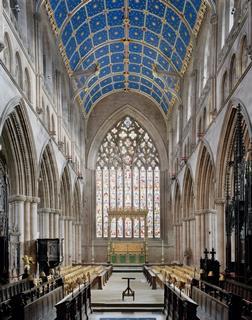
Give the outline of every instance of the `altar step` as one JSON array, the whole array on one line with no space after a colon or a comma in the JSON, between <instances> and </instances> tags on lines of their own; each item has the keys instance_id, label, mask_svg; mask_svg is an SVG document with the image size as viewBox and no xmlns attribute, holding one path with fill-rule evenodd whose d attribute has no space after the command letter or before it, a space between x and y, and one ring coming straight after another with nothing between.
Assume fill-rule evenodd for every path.
<instances>
[{"instance_id":1,"label":"altar step","mask_svg":"<svg viewBox=\"0 0 252 320\"><path fill-rule=\"evenodd\" d=\"M143 272L143 266L142 264L138 265L140 264L131 265L133 264L127 265L119 265L113 264L113 272Z\"/></svg>"},{"instance_id":2,"label":"altar step","mask_svg":"<svg viewBox=\"0 0 252 320\"><path fill-rule=\"evenodd\" d=\"M161 304L154 304L136 303L124 302L126 303L108 304L96 303L92 304L92 308L94 312L142 312L146 311L151 312L162 312L165 305Z\"/></svg>"}]
</instances>

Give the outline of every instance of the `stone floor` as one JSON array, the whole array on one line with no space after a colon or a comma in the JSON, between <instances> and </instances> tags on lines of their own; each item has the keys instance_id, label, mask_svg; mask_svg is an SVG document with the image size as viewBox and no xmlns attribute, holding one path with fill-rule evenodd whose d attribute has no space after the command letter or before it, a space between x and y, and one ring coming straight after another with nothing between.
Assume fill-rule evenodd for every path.
<instances>
[{"instance_id":1,"label":"stone floor","mask_svg":"<svg viewBox=\"0 0 252 320\"><path fill-rule=\"evenodd\" d=\"M133 312L129 313L123 312L95 312L91 314L90 315L89 320L99 320L102 318L127 318L127 320L134 318L134 319L143 318L152 318L156 320L165 320L166 316L163 314L159 312Z\"/></svg>"},{"instance_id":2,"label":"stone floor","mask_svg":"<svg viewBox=\"0 0 252 320\"><path fill-rule=\"evenodd\" d=\"M129 304L131 305L144 304L148 304L154 306L163 304L163 289L159 288L156 290L152 290L142 272L114 272L109 280L103 289L104 290L92 290L92 304L97 305L97 304L112 305L120 305L124 304L125 305ZM132 297L125 297L124 301L122 301L122 292L126 289L127 285L127 280L122 280L123 277L132 277L137 279L132 281L131 279L130 286L135 292L135 302Z\"/></svg>"}]
</instances>

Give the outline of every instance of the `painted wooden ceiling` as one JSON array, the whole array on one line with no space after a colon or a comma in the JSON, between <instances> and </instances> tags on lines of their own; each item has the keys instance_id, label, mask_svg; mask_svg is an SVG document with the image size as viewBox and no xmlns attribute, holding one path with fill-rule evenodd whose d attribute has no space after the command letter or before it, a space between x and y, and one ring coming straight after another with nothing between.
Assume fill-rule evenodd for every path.
<instances>
[{"instance_id":1,"label":"painted wooden ceiling","mask_svg":"<svg viewBox=\"0 0 252 320\"><path fill-rule=\"evenodd\" d=\"M88 114L95 104L105 96L118 91L131 92L138 92L150 98L161 108L162 112L166 114L168 110L175 102L179 95L180 79L183 75L188 65L194 43L202 21L206 7L205 0L71 0L46 0L46 8L68 71L71 76L75 75L74 80L76 92L75 96L83 106L85 113ZM157 70L162 76L156 76L153 70Z\"/></svg>"}]
</instances>

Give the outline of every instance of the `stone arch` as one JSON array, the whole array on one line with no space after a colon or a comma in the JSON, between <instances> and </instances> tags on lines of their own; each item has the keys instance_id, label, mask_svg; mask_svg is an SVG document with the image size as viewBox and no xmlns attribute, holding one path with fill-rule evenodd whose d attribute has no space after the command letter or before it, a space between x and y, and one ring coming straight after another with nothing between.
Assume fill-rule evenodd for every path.
<instances>
[{"instance_id":1,"label":"stone arch","mask_svg":"<svg viewBox=\"0 0 252 320\"><path fill-rule=\"evenodd\" d=\"M223 199L225 195L225 178L226 166L232 152L231 147L234 136L235 128L235 123L236 115L237 111L236 106L239 102L241 106L241 112L243 116L244 122L243 121L244 127L244 141L246 149L249 149L249 144L252 139L252 128L251 124L250 119L245 106L239 100L235 99L231 101L227 110L223 124L222 131L220 136L221 138L219 142L217 155L216 176L216 190L217 198Z\"/></svg>"},{"instance_id":2,"label":"stone arch","mask_svg":"<svg viewBox=\"0 0 252 320\"><path fill-rule=\"evenodd\" d=\"M8 208L9 230L11 231L9 234L9 274L14 277L18 277L23 272L23 265L20 258L25 254L31 255L36 260L35 238L37 240L37 205L38 201L37 194L37 164L36 151L32 134L31 128L23 101L15 97L4 109L1 125L1 152L5 157L8 174L9 195L8 196ZM34 264L33 272L37 271ZM17 231L20 235L17 237Z\"/></svg>"},{"instance_id":3,"label":"stone arch","mask_svg":"<svg viewBox=\"0 0 252 320\"><path fill-rule=\"evenodd\" d=\"M198 262L205 247L209 249L216 246L216 232L215 223L216 219L215 208L215 170L214 163L212 155L208 150L208 148L205 144L201 143L200 149L197 161L196 177L195 182L196 190L195 205L196 211L195 209L196 239L197 237L195 252L196 258Z\"/></svg>"},{"instance_id":4,"label":"stone arch","mask_svg":"<svg viewBox=\"0 0 252 320\"><path fill-rule=\"evenodd\" d=\"M40 169L38 189L38 195L40 200L38 212L39 212L39 230L40 238L59 238L59 200L58 196L59 192L59 178L58 174L56 161L53 149L51 143L48 143L45 147L41 155L40 162Z\"/></svg>"},{"instance_id":5,"label":"stone arch","mask_svg":"<svg viewBox=\"0 0 252 320\"><path fill-rule=\"evenodd\" d=\"M51 143L48 143L45 147L41 155L40 163L39 168L40 166L39 181L39 190L38 194L40 198L40 208L49 208L58 209L59 205L58 195L59 193L59 178L56 161L53 149Z\"/></svg>"},{"instance_id":6,"label":"stone arch","mask_svg":"<svg viewBox=\"0 0 252 320\"><path fill-rule=\"evenodd\" d=\"M192 264L194 259L195 251L195 221L193 217L194 215L194 185L191 172L188 166L185 171L184 177L182 197L182 236L182 243L183 241L182 251L184 258L184 263L188 265Z\"/></svg>"},{"instance_id":7,"label":"stone arch","mask_svg":"<svg viewBox=\"0 0 252 320\"><path fill-rule=\"evenodd\" d=\"M94 170L96 165L96 160L98 153L98 151L104 137L114 124L118 122L122 118L127 115L128 115L135 119L143 128L147 130L153 140L158 151L160 158L160 167L161 171L168 169L168 161L166 149L164 143L157 130L150 120L144 115L133 107L129 105L127 105L122 108L114 113L105 121L96 134L92 142L88 153L87 160L87 167Z\"/></svg>"},{"instance_id":8,"label":"stone arch","mask_svg":"<svg viewBox=\"0 0 252 320\"><path fill-rule=\"evenodd\" d=\"M23 103L20 99L13 99L6 108L3 115L3 121L1 124L1 131L3 142L6 152L7 162L13 166L10 172L10 188L11 194L31 196L37 196L37 160L33 137L31 133L31 128L25 110Z\"/></svg>"},{"instance_id":9,"label":"stone arch","mask_svg":"<svg viewBox=\"0 0 252 320\"><path fill-rule=\"evenodd\" d=\"M213 208L214 206L214 196L212 193L214 190L214 186L213 184L215 175L215 171L214 162L211 154L208 150L208 147L202 143L200 149L197 162L196 177L195 182L196 180L196 188L197 188L196 192L197 196L195 205L197 210Z\"/></svg>"},{"instance_id":10,"label":"stone arch","mask_svg":"<svg viewBox=\"0 0 252 320\"><path fill-rule=\"evenodd\" d=\"M190 169L187 167L185 172L183 186L183 194L182 198L183 210L183 218L187 218L191 216L193 214L194 206L194 187L192 175Z\"/></svg>"}]
</instances>

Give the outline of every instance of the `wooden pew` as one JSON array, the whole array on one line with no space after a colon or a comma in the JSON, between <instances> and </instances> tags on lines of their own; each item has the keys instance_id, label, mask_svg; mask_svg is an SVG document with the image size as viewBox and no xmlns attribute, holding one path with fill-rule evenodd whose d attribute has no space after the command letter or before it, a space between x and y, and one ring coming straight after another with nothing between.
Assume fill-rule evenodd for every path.
<instances>
[{"instance_id":1,"label":"wooden pew","mask_svg":"<svg viewBox=\"0 0 252 320\"><path fill-rule=\"evenodd\" d=\"M54 305L64 296L63 282L61 277L55 279L51 279L51 281L38 286L22 292L17 295L13 296L10 301L11 312L13 319L24 320L47 320L51 318L48 316L53 314Z\"/></svg>"},{"instance_id":2,"label":"wooden pew","mask_svg":"<svg viewBox=\"0 0 252 320\"><path fill-rule=\"evenodd\" d=\"M28 279L24 279L19 281L0 286L0 319L2 319L7 318L10 313L11 309L10 302L12 297L30 289L31 287L31 283Z\"/></svg>"},{"instance_id":3,"label":"wooden pew","mask_svg":"<svg viewBox=\"0 0 252 320\"><path fill-rule=\"evenodd\" d=\"M156 289L157 287L157 280L156 282L157 277L155 273L151 270L152 269L147 267L147 266L144 266L143 271L144 274L146 278L148 283L151 285L152 289Z\"/></svg>"},{"instance_id":4,"label":"wooden pew","mask_svg":"<svg viewBox=\"0 0 252 320\"><path fill-rule=\"evenodd\" d=\"M91 285L88 283L82 285L60 301L55 305L57 314L56 320L84 319L88 319L89 312L92 312L91 305Z\"/></svg>"},{"instance_id":5,"label":"wooden pew","mask_svg":"<svg viewBox=\"0 0 252 320\"><path fill-rule=\"evenodd\" d=\"M195 302L174 286L168 283L164 283L164 313L166 313L166 320L171 319L195 320L200 320L197 316L197 309L198 305Z\"/></svg>"},{"instance_id":6,"label":"wooden pew","mask_svg":"<svg viewBox=\"0 0 252 320\"><path fill-rule=\"evenodd\" d=\"M192 294L192 298L199 304L201 308L207 315L217 320L225 319L223 320L250 320L252 311L252 304L245 300L241 297L222 289L219 287L211 284L201 280L199 289L193 285L191 290Z\"/></svg>"},{"instance_id":7,"label":"wooden pew","mask_svg":"<svg viewBox=\"0 0 252 320\"><path fill-rule=\"evenodd\" d=\"M231 292L242 297L244 299L250 301L252 301L252 286L247 285L243 283L230 279L226 279L223 284L223 289L224 289L229 292Z\"/></svg>"},{"instance_id":8,"label":"wooden pew","mask_svg":"<svg viewBox=\"0 0 252 320\"><path fill-rule=\"evenodd\" d=\"M93 280L91 284L92 288L96 288L100 290L104 287L106 283L109 279L112 273L112 266L108 266L110 267L103 268L97 275Z\"/></svg>"}]
</instances>

